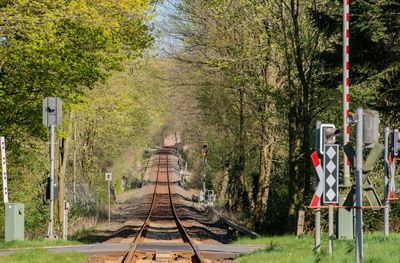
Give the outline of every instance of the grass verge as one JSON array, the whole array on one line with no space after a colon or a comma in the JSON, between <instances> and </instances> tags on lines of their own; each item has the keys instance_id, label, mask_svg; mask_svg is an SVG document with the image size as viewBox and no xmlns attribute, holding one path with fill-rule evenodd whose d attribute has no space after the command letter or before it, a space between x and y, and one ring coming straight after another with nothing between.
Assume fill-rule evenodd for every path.
<instances>
[{"instance_id":1,"label":"grass verge","mask_svg":"<svg viewBox=\"0 0 400 263\"><path fill-rule=\"evenodd\" d=\"M45 249L34 249L30 250L19 251L8 255L0 256L0 263L25 263L23 262L30 263L51 263L55 262L60 263L72 263L87 262L89 256L85 254L81 253L74 252L56 253L52 253Z\"/></svg>"},{"instance_id":2,"label":"grass verge","mask_svg":"<svg viewBox=\"0 0 400 263\"><path fill-rule=\"evenodd\" d=\"M76 245L81 245L82 243L77 241L51 240L39 239L35 239L33 240L15 241L7 242L3 242L5 241L0 242L0 249L15 248L39 247L55 246Z\"/></svg>"},{"instance_id":3,"label":"grass verge","mask_svg":"<svg viewBox=\"0 0 400 263\"><path fill-rule=\"evenodd\" d=\"M130 194L128 198L123 202L123 204L127 204L134 199L138 190L138 188L134 189L132 189Z\"/></svg>"},{"instance_id":4,"label":"grass verge","mask_svg":"<svg viewBox=\"0 0 400 263\"><path fill-rule=\"evenodd\" d=\"M234 261L240 263L265 262L299 263L320 262L356 262L355 251L355 240L334 240L333 256L329 256L328 251L328 236L324 234L321 238L321 252L316 254L313 250L314 246L314 237L308 235L299 237L290 236L268 237L264 237L257 239L242 238L236 241L235 244L258 244L267 245L267 248L255 251L255 252L242 255ZM374 263L372 262L386 263L400 262L400 234L394 233L387 238L384 237L382 233L368 233L364 235L364 255L363 262Z\"/></svg>"}]
</instances>

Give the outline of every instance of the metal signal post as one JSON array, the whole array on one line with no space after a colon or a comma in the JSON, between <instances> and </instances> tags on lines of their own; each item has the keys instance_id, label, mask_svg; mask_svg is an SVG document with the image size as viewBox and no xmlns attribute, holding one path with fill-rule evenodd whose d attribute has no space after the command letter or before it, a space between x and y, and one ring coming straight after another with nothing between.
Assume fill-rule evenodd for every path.
<instances>
[{"instance_id":1,"label":"metal signal post","mask_svg":"<svg viewBox=\"0 0 400 263\"><path fill-rule=\"evenodd\" d=\"M357 113L358 117L356 135L356 252L357 262L361 262L363 257L363 230L362 221L363 223L362 216L362 184L363 178L362 180L363 174L363 108L357 108Z\"/></svg>"},{"instance_id":2,"label":"metal signal post","mask_svg":"<svg viewBox=\"0 0 400 263\"><path fill-rule=\"evenodd\" d=\"M51 126L51 137L50 156L50 205L50 227L48 235L50 238L55 236L54 233L54 149L54 137L55 127L53 123Z\"/></svg>"},{"instance_id":3,"label":"metal signal post","mask_svg":"<svg viewBox=\"0 0 400 263\"><path fill-rule=\"evenodd\" d=\"M54 231L54 158L55 146L54 148L55 140L55 127L56 127L62 124L62 102L60 98L54 97L48 97L43 100L43 124L49 128L50 128L50 135L51 139L50 144L50 223L47 237L51 239L56 238Z\"/></svg>"}]
</instances>

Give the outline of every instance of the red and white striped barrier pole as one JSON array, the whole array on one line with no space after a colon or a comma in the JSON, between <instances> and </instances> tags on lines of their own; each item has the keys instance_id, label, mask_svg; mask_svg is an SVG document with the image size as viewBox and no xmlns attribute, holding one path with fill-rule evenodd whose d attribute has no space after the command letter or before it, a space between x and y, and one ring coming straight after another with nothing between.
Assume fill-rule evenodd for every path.
<instances>
[{"instance_id":1,"label":"red and white striped barrier pole","mask_svg":"<svg viewBox=\"0 0 400 263\"><path fill-rule=\"evenodd\" d=\"M324 174L320 161L316 152L314 152L311 156L317 175L319 179L319 180L316 191L312 199L310 207L315 207L319 206L319 202L321 198L323 191L324 178Z\"/></svg>"},{"instance_id":2,"label":"red and white striped barrier pole","mask_svg":"<svg viewBox=\"0 0 400 263\"><path fill-rule=\"evenodd\" d=\"M349 143L349 126L347 120L349 116L349 0L343 0L343 145ZM349 161L345 153L344 156L344 186L351 186L349 168Z\"/></svg>"},{"instance_id":3,"label":"red and white striped barrier pole","mask_svg":"<svg viewBox=\"0 0 400 263\"><path fill-rule=\"evenodd\" d=\"M391 179L390 183L389 192L389 200L395 200L397 199L396 195L395 182L395 169L396 161L397 157L395 156L393 160L391 154L389 155L390 167Z\"/></svg>"},{"instance_id":4,"label":"red and white striped barrier pole","mask_svg":"<svg viewBox=\"0 0 400 263\"><path fill-rule=\"evenodd\" d=\"M8 194L7 177L6 158L5 143L5 139L6 138L2 137L0 139L1 146L2 160L2 169L3 193L3 197L4 203L8 203Z\"/></svg>"}]
</instances>

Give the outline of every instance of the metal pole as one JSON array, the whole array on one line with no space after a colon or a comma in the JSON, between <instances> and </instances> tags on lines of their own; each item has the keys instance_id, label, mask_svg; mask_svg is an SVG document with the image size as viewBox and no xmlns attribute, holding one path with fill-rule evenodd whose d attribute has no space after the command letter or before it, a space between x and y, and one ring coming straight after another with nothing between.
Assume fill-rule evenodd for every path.
<instances>
[{"instance_id":1,"label":"metal pole","mask_svg":"<svg viewBox=\"0 0 400 263\"><path fill-rule=\"evenodd\" d=\"M328 222L329 242L329 255L332 255L333 251L333 206L334 205L330 204L328 206Z\"/></svg>"},{"instance_id":2,"label":"metal pole","mask_svg":"<svg viewBox=\"0 0 400 263\"><path fill-rule=\"evenodd\" d=\"M385 127L384 134L384 186L384 198L385 196L384 205L384 236L388 238L389 232L389 201L387 200L389 197L389 162L388 158L389 150L389 135L390 131L389 127Z\"/></svg>"},{"instance_id":3,"label":"metal pole","mask_svg":"<svg viewBox=\"0 0 400 263\"><path fill-rule=\"evenodd\" d=\"M361 262L363 257L363 237L362 214L362 182L363 152L363 108L357 108L357 114L358 118L356 134L356 229L357 243L356 241L357 262Z\"/></svg>"},{"instance_id":4,"label":"metal pole","mask_svg":"<svg viewBox=\"0 0 400 263\"><path fill-rule=\"evenodd\" d=\"M343 145L349 143L349 126L347 122L347 119L349 115L349 0L343 0ZM344 186L350 187L351 185L349 171L349 160L344 152Z\"/></svg>"},{"instance_id":5,"label":"metal pole","mask_svg":"<svg viewBox=\"0 0 400 263\"><path fill-rule=\"evenodd\" d=\"M206 186L206 167L207 157L204 157L204 176L203 189L204 193L206 189L206 188L205 184Z\"/></svg>"},{"instance_id":6,"label":"metal pole","mask_svg":"<svg viewBox=\"0 0 400 263\"><path fill-rule=\"evenodd\" d=\"M54 152L55 130L55 126L53 123L51 126L51 138L50 157L50 229L48 234L50 238L54 237Z\"/></svg>"},{"instance_id":7,"label":"metal pole","mask_svg":"<svg viewBox=\"0 0 400 263\"><path fill-rule=\"evenodd\" d=\"M321 215L321 209L319 208L316 209L315 218L315 251L319 253L320 251L320 239L321 233L320 235L321 227L321 219L320 221ZM319 133L318 130L320 129L321 121L316 121L316 146L318 149L319 135L318 137ZM315 190L317 189L319 181L318 178L318 176L316 176L315 183ZM318 203L318 206L320 206L320 200ZM318 150L317 148L317 152L318 154Z\"/></svg>"},{"instance_id":8,"label":"metal pole","mask_svg":"<svg viewBox=\"0 0 400 263\"><path fill-rule=\"evenodd\" d=\"M110 197L110 180L106 181L108 182L108 207L109 205L108 209L109 207L108 211L109 209L108 214L108 221L110 225L110 216L111 212Z\"/></svg>"}]
</instances>

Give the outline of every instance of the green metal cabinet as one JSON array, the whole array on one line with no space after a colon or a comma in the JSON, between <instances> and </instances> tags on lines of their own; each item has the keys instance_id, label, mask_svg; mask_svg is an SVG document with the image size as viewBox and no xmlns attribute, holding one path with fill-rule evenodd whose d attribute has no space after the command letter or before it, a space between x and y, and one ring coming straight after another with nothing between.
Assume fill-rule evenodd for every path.
<instances>
[{"instance_id":1,"label":"green metal cabinet","mask_svg":"<svg viewBox=\"0 0 400 263\"><path fill-rule=\"evenodd\" d=\"M5 206L5 241L22 240L24 240L24 204L22 203L6 203Z\"/></svg>"},{"instance_id":2,"label":"green metal cabinet","mask_svg":"<svg viewBox=\"0 0 400 263\"><path fill-rule=\"evenodd\" d=\"M354 235L353 224L354 217L353 212L354 209L351 209L339 208L337 212L337 238L340 239L353 239ZM344 202L347 196L345 195L339 195L339 205L344 205Z\"/></svg>"}]
</instances>

